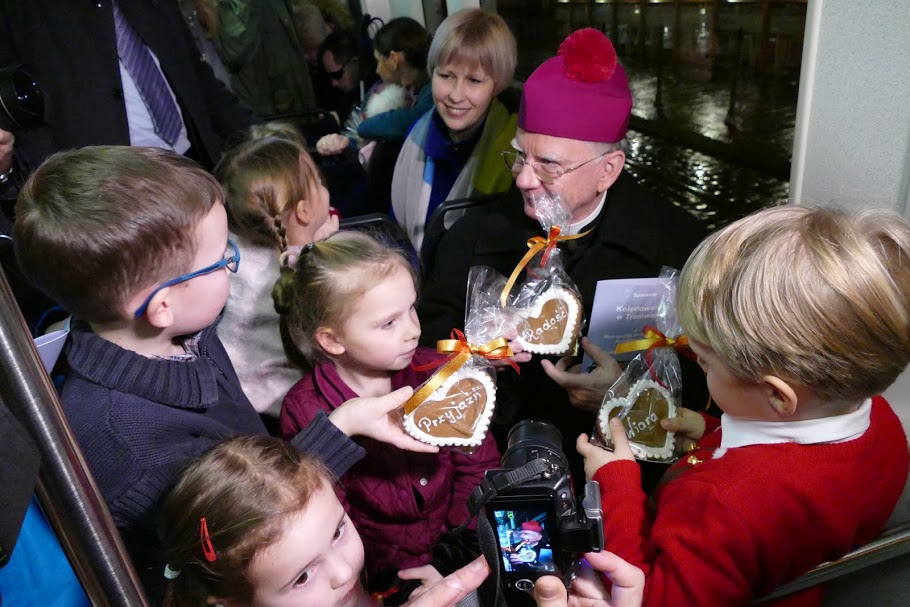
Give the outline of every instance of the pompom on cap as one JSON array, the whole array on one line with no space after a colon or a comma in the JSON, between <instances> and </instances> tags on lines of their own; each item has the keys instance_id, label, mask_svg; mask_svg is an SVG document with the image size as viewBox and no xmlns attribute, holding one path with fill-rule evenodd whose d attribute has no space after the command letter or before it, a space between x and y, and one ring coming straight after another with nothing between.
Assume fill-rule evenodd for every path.
<instances>
[{"instance_id":1,"label":"pompom on cap","mask_svg":"<svg viewBox=\"0 0 910 607\"><path fill-rule=\"evenodd\" d=\"M616 53L611 41L599 31L593 28L586 28L574 32L564 40L559 49L558 54L564 58L566 76L571 79L589 83L606 82L613 76L618 62Z\"/></svg>"},{"instance_id":2,"label":"pompom on cap","mask_svg":"<svg viewBox=\"0 0 910 607\"><path fill-rule=\"evenodd\" d=\"M517 126L527 132L578 140L606 143L614 143L622 140L626 133L632 106L632 98L625 70L619 62L612 44L604 34L593 28L588 28L572 33L560 47L559 54L540 65L531 75L524 84Z\"/></svg>"}]
</instances>

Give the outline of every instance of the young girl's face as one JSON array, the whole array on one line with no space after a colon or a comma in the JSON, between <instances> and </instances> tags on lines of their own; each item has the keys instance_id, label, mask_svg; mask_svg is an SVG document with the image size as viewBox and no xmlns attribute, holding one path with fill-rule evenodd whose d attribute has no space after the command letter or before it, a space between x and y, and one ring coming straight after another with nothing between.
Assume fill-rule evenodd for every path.
<instances>
[{"instance_id":1,"label":"young girl's face","mask_svg":"<svg viewBox=\"0 0 910 607\"><path fill-rule=\"evenodd\" d=\"M257 553L246 573L247 579L253 589L251 607L353 607L364 602L364 592L360 583L360 575L364 562L364 549L360 537L329 484L325 482L309 501L304 509L287 520L279 540L267 548ZM226 606L232 601L221 601Z\"/></svg>"},{"instance_id":2,"label":"young girl's face","mask_svg":"<svg viewBox=\"0 0 910 607\"><path fill-rule=\"evenodd\" d=\"M351 308L347 317L334 333L335 340L344 350L337 359L347 368L368 375L373 375L396 371L406 368L415 354L421 330L415 307L417 297L414 282L409 272L400 264L396 264L393 270L379 283L364 293Z\"/></svg>"}]
</instances>

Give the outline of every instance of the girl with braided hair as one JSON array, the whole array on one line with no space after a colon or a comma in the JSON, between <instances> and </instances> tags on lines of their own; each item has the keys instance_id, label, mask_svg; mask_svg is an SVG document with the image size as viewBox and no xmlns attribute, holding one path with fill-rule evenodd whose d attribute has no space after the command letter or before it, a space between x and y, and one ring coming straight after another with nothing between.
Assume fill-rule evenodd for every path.
<instances>
[{"instance_id":1,"label":"girl with braided hair","mask_svg":"<svg viewBox=\"0 0 910 607\"><path fill-rule=\"evenodd\" d=\"M219 329L219 334L235 366L244 391L258 412L277 419L284 394L301 378L303 361L289 359L284 347L280 321L272 302L272 290L281 273L281 268L291 265L301 247L338 230L338 218L329 207L329 194L299 132L290 125L274 124L254 126L247 140L228 151L215 172L225 191L225 200L232 237L243 255L244 263L232 281L230 294Z\"/></svg>"}]
</instances>

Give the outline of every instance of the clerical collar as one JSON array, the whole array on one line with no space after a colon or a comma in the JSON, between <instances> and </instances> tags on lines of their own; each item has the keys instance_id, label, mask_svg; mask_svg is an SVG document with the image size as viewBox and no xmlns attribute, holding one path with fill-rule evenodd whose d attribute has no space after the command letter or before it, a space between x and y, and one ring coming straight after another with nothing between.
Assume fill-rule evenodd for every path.
<instances>
[{"instance_id":1,"label":"clerical collar","mask_svg":"<svg viewBox=\"0 0 910 607\"><path fill-rule=\"evenodd\" d=\"M795 443L804 445L845 442L860 437L869 428L871 415L871 399L866 399L856 411L842 415L790 422L776 422L745 420L725 414L721 417L722 434L720 448L714 452L714 459L723 456L727 449L764 444Z\"/></svg>"},{"instance_id":2,"label":"clerical collar","mask_svg":"<svg viewBox=\"0 0 910 607\"><path fill-rule=\"evenodd\" d=\"M603 210L608 192L605 191L598 205L593 212L583 219L578 222L571 224L566 231L566 235L574 235L580 233L590 225L594 223L602 211Z\"/></svg>"}]
</instances>

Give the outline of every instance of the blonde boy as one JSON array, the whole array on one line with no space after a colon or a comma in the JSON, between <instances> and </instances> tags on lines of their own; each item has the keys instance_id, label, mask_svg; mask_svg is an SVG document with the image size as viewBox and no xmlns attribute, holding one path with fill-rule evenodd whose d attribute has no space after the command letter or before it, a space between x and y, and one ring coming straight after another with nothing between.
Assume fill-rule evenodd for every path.
<instances>
[{"instance_id":1,"label":"blonde boy","mask_svg":"<svg viewBox=\"0 0 910 607\"><path fill-rule=\"evenodd\" d=\"M17 258L26 276L74 315L66 352L70 368L61 397L65 413L142 579L153 591L161 584L163 567L156 537L156 509L184 466L223 439L236 435L265 435L267 430L242 391L237 375L216 333L216 322L229 294L229 274L240 262L237 249L229 239L222 190L216 181L196 164L180 155L154 148L99 146L55 154L33 173L20 194L16 210L15 241ZM405 435L374 424L410 395L410 391L362 403L340 416L319 417L292 440L293 445L318 457L338 476L363 455L363 450L343 433L371 432L375 438L394 442ZM397 445L415 448L412 440Z\"/></svg>"},{"instance_id":2,"label":"blonde boy","mask_svg":"<svg viewBox=\"0 0 910 607\"><path fill-rule=\"evenodd\" d=\"M897 417L880 395L910 362L910 228L896 215L880 211L858 214L790 206L759 211L707 238L691 256L682 272L678 304L680 319L706 376L711 395L724 412L718 428L704 417L687 410L662 424L699 442L669 470L652 498L657 514L650 517L621 424L610 423L617 450L610 454L579 439L578 449L586 458L586 471L600 482L603 494L607 548L645 569L647 580L644 606L694 605L705 606L744 605L823 562L836 559L855 546L868 542L881 530L899 497L908 475L908 443ZM788 599L787 605L819 605L822 591L814 589Z\"/></svg>"}]
</instances>

